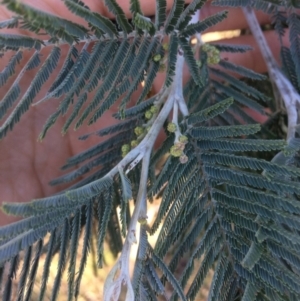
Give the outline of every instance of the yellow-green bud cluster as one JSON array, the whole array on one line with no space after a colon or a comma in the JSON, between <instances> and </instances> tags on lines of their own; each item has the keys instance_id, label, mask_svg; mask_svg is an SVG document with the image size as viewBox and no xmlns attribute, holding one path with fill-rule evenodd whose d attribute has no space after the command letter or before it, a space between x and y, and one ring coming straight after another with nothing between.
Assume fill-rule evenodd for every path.
<instances>
[{"instance_id":1,"label":"yellow-green bud cluster","mask_svg":"<svg viewBox=\"0 0 300 301\"><path fill-rule=\"evenodd\" d=\"M150 112L154 114L158 112L158 107L154 105L152 107L151 105Z\"/></svg>"},{"instance_id":2,"label":"yellow-green bud cluster","mask_svg":"<svg viewBox=\"0 0 300 301\"><path fill-rule=\"evenodd\" d=\"M153 61L155 62L159 62L162 58L161 54L157 54L153 56Z\"/></svg>"},{"instance_id":3,"label":"yellow-green bud cluster","mask_svg":"<svg viewBox=\"0 0 300 301\"><path fill-rule=\"evenodd\" d=\"M167 130L172 133L174 133L177 129L177 127L175 123L169 123L167 126Z\"/></svg>"},{"instance_id":4,"label":"yellow-green bud cluster","mask_svg":"<svg viewBox=\"0 0 300 301\"><path fill-rule=\"evenodd\" d=\"M207 63L210 64L218 64L220 60L220 52L215 46L207 44L205 44L201 47L202 51L203 51L207 53Z\"/></svg>"},{"instance_id":5,"label":"yellow-green bud cluster","mask_svg":"<svg viewBox=\"0 0 300 301\"><path fill-rule=\"evenodd\" d=\"M184 164L188 162L188 157L184 154L183 154L179 157L180 163Z\"/></svg>"},{"instance_id":6,"label":"yellow-green bud cluster","mask_svg":"<svg viewBox=\"0 0 300 301\"><path fill-rule=\"evenodd\" d=\"M185 144L188 143L188 137L184 135L180 135L182 136L179 136L178 140L180 140L178 141Z\"/></svg>"},{"instance_id":7,"label":"yellow-green bud cluster","mask_svg":"<svg viewBox=\"0 0 300 301\"><path fill-rule=\"evenodd\" d=\"M181 157L179 156L183 155L184 147L185 149L185 144L180 142L176 142L171 148L170 151L171 155L175 157Z\"/></svg>"},{"instance_id":8,"label":"yellow-green bud cluster","mask_svg":"<svg viewBox=\"0 0 300 301\"><path fill-rule=\"evenodd\" d=\"M138 136L142 135L144 132L144 128L140 126L138 126L134 129L134 133Z\"/></svg>"},{"instance_id":9,"label":"yellow-green bud cluster","mask_svg":"<svg viewBox=\"0 0 300 301\"><path fill-rule=\"evenodd\" d=\"M180 149L175 146L177 145L173 145L170 150L170 154L175 157L180 157L182 155L183 151Z\"/></svg>"},{"instance_id":10,"label":"yellow-green bud cluster","mask_svg":"<svg viewBox=\"0 0 300 301\"><path fill-rule=\"evenodd\" d=\"M132 140L131 143L131 147L134 148L140 143L136 140Z\"/></svg>"},{"instance_id":11,"label":"yellow-green bud cluster","mask_svg":"<svg viewBox=\"0 0 300 301\"><path fill-rule=\"evenodd\" d=\"M151 111L152 110L147 110L145 113L145 118L148 119L148 120L152 118L153 114Z\"/></svg>"},{"instance_id":12,"label":"yellow-green bud cluster","mask_svg":"<svg viewBox=\"0 0 300 301\"><path fill-rule=\"evenodd\" d=\"M126 144L122 145L121 149L122 153L122 157L124 157L128 154L131 149L130 145L129 144Z\"/></svg>"},{"instance_id":13,"label":"yellow-green bud cluster","mask_svg":"<svg viewBox=\"0 0 300 301\"><path fill-rule=\"evenodd\" d=\"M165 51L168 51L169 47L169 44L167 43L163 43L162 46Z\"/></svg>"},{"instance_id":14,"label":"yellow-green bud cluster","mask_svg":"<svg viewBox=\"0 0 300 301\"><path fill-rule=\"evenodd\" d=\"M178 142L175 142L173 146L172 146L170 150L170 154L175 157L179 157L180 162L183 164L187 162L188 161L188 157L185 155L184 151L185 147L188 142L188 137L183 135L182 135L178 137Z\"/></svg>"}]
</instances>

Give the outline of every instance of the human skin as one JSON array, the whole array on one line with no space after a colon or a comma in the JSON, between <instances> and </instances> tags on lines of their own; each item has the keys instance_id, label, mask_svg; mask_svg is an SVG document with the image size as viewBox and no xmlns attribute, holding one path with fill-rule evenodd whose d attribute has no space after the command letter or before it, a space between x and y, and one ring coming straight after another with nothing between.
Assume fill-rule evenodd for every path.
<instances>
[{"instance_id":1,"label":"human skin","mask_svg":"<svg viewBox=\"0 0 300 301\"><path fill-rule=\"evenodd\" d=\"M77 140L82 133L89 133L114 123L116 121L110 116L119 109L115 105L96 123L88 127L84 126L75 132L72 128L63 138L61 134L61 129L66 119L64 116L60 118L51 129L42 143L37 141L38 136L47 118L57 108L58 100L48 100L48 102L33 107L22 117L20 122L16 124L12 132L8 132L7 136L0 141L0 203L5 202L27 202L33 199L48 196L61 190L64 186L49 186L49 181L61 175L60 166L64 165L66 159L98 143L102 139L94 136L85 141ZM251 46L255 49L244 54L227 54L223 55L230 61L252 69L258 72L266 72L266 67L253 38L250 34L249 36L243 36L220 42L239 44L246 44ZM75 17L68 11L61 0L26 0L25 2L37 8L63 17L76 22L82 22L79 18ZM228 19L210 29L210 31L242 29L247 28L247 24L240 9L229 9ZM112 17L101 1L85 0L86 4L93 10L105 16ZM267 41L271 43L274 56L278 59L279 55L279 44L276 34L272 31L267 31L266 36ZM155 15L155 1L141 0L141 5L144 15L151 16ZM202 19L224 9L213 7L207 3L200 12ZM0 21L10 18L11 14L4 6L0 4ZM34 72L26 73L26 77L21 83L24 88L28 87L34 76ZM117 1L129 18L129 0ZM15 220L13 218L0 213L0 226ZM269 17L262 13L257 13L260 24L266 24L270 22ZM159 91L164 76L160 74L153 86L155 92ZM0 95L4 95L11 81L6 85L0 88ZM0 62L0 71L7 65L7 60L2 58ZM44 95L49 85L45 85L39 95ZM167 9L169 10L173 2L172 0L167 0ZM48 82L54 81L57 73L53 73ZM188 71L185 67L184 77L188 78ZM62 47L62 53L66 54L67 48ZM284 38L286 44L288 38ZM16 69L17 73L21 66ZM260 121L259 117L255 117Z\"/></svg>"}]
</instances>

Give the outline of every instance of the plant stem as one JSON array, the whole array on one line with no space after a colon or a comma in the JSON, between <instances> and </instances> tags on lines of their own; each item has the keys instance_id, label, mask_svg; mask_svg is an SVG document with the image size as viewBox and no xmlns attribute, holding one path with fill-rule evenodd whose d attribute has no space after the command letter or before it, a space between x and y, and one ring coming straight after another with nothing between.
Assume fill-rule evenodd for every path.
<instances>
[{"instance_id":1,"label":"plant stem","mask_svg":"<svg viewBox=\"0 0 300 301\"><path fill-rule=\"evenodd\" d=\"M278 89L280 95L285 105L288 117L288 122L287 141L289 142L295 135L298 118L297 106L300 106L300 96L290 82L282 72L276 62L268 45L255 15L254 11L251 7L242 8L252 33L259 47L265 62L267 66L270 78L274 82Z\"/></svg>"},{"instance_id":2,"label":"plant stem","mask_svg":"<svg viewBox=\"0 0 300 301\"><path fill-rule=\"evenodd\" d=\"M183 102L182 88L183 72L184 59L183 55L178 54L177 59L175 73L172 85L167 99L149 131L140 144L126 155L117 166L112 169L106 176L114 177L120 168L124 168L127 164L131 163L128 169L131 170L142 159L142 167L138 193L137 198L132 216L127 234L125 240L121 255L114 268L113 268L106 281L107 285L104 291L104 300L109 300L114 291L118 291L121 283L127 283L127 293L126 300L131 298L133 290L129 274L129 257L132 244L136 242L136 230L137 224L140 219L143 220L147 218L147 186L150 158L154 144L161 129L165 121L168 117L175 104L178 107L179 102ZM113 280L118 272L119 274L118 279ZM162 93L162 97L164 97L164 93Z\"/></svg>"}]
</instances>

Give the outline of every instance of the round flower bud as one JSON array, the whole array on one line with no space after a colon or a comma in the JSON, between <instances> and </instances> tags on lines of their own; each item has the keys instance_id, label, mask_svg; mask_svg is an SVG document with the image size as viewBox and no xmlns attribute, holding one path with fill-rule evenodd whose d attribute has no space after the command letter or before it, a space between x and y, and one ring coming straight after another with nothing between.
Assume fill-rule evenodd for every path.
<instances>
[{"instance_id":1,"label":"round flower bud","mask_svg":"<svg viewBox=\"0 0 300 301\"><path fill-rule=\"evenodd\" d=\"M182 154L179 159L180 161L180 163L184 164L188 162L188 157L184 154Z\"/></svg>"},{"instance_id":2,"label":"round flower bud","mask_svg":"<svg viewBox=\"0 0 300 301\"><path fill-rule=\"evenodd\" d=\"M157 54L153 56L153 61L155 62L159 62L161 60L162 56L159 54Z\"/></svg>"},{"instance_id":3,"label":"round flower bud","mask_svg":"<svg viewBox=\"0 0 300 301\"><path fill-rule=\"evenodd\" d=\"M172 133L176 131L177 127L175 123L169 123L167 127L167 130Z\"/></svg>"},{"instance_id":4,"label":"round flower bud","mask_svg":"<svg viewBox=\"0 0 300 301\"><path fill-rule=\"evenodd\" d=\"M170 154L175 157L179 157L183 154L183 150L179 149L174 145L173 145L170 150Z\"/></svg>"},{"instance_id":5,"label":"round flower bud","mask_svg":"<svg viewBox=\"0 0 300 301\"><path fill-rule=\"evenodd\" d=\"M211 45L207 44L203 44L205 45L202 45L201 49L205 52L207 52L211 49Z\"/></svg>"},{"instance_id":6,"label":"round flower bud","mask_svg":"<svg viewBox=\"0 0 300 301\"><path fill-rule=\"evenodd\" d=\"M179 139L179 142L186 144L188 141L188 137L184 135L180 135L182 136L179 136L178 141Z\"/></svg>"},{"instance_id":7,"label":"round flower bud","mask_svg":"<svg viewBox=\"0 0 300 301\"><path fill-rule=\"evenodd\" d=\"M149 120L150 119L151 119L153 115L151 111L149 110L148 109L145 113L145 118Z\"/></svg>"},{"instance_id":8,"label":"round flower bud","mask_svg":"<svg viewBox=\"0 0 300 301\"><path fill-rule=\"evenodd\" d=\"M176 149L182 150L182 152L185 148L185 143L180 142L176 142L174 145Z\"/></svg>"},{"instance_id":9,"label":"round flower bud","mask_svg":"<svg viewBox=\"0 0 300 301\"><path fill-rule=\"evenodd\" d=\"M134 131L137 136L139 136L143 134L144 132L144 128L139 126L135 128Z\"/></svg>"},{"instance_id":10,"label":"round flower bud","mask_svg":"<svg viewBox=\"0 0 300 301\"><path fill-rule=\"evenodd\" d=\"M132 140L131 143L131 147L133 148L137 146L139 145L137 144L139 144L137 140Z\"/></svg>"},{"instance_id":11,"label":"round flower bud","mask_svg":"<svg viewBox=\"0 0 300 301\"><path fill-rule=\"evenodd\" d=\"M122 145L122 149L121 147L122 153L126 153L124 152L128 153L130 150L130 145L129 144L126 144Z\"/></svg>"},{"instance_id":12,"label":"round flower bud","mask_svg":"<svg viewBox=\"0 0 300 301\"><path fill-rule=\"evenodd\" d=\"M218 64L220 60L220 52L216 47L212 46L211 47L211 48L209 52L207 54L208 58L207 56L207 63L210 64Z\"/></svg>"},{"instance_id":13,"label":"round flower bud","mask_svg":"<svg viewBox=\"0 0 300 301\"><path fill-rule=\"evenodd\" d=\"M150 109L151 113L153 113L154 114L158 112L158 107L154 105L153 106L152 105Z\"/></svg>"},{"instance_id":14,"label":"round flower bud","mask_svg":"<svg viewBox=\"0 0 300 301\"><path fill-rule=\"evenodd\" d=\"M165 51L168 51L169 47L169 44L167 43L163 43L162 46Z\"/></svg>"}]
</instances>

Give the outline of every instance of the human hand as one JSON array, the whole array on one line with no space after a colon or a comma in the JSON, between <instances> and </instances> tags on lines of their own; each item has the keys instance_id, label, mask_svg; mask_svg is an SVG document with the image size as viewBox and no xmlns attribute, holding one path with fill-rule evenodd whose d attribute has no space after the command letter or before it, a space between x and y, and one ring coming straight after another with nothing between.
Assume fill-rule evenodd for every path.
<instances>
[{"instance_id":1,"label":"human hand","mask_svg":"<svg viewBox=\"0 0 300 301\"><path fill-rule=\"evenodd\" d=\"M61 175L59 168L65 163L66 159L98 143L101 138L94 136L85 141L78 140L78 137L84 133L91 132L114 123L115 119L110 116L117 111L117 106L112 107L98 122L88 127L84 126L77 131L70 130L63 138L60 133L61 129L65 121L65 117L59 118L42 143L37 141L38 136L48 116L55 111L59 101L52 99L45 103L31 108L14 128L0 143L0 187L1 195L0 202L26 202L32 199L48 196L61 190L63 186L57 187L49 186L49 181ZM240 64L259 72L266 72L266 67L252 36L243 36L220 42L251 45L254 50L245 54L225 54L224 56L236 64ZM79 19L71 14L60 0L26 0L25 2L39 9L79 22ZM238 29L246 28L247 24L240 9L229 9L229 16L227 20L209 30L212 31ZM86 4L93 10L105 15L110 16L101 1L85 0ZM145 15L152 16L155 12L155 1L141 0L142 9ZM274 55L278 58L279 54L279 44L274 32L266 32L267 41L272 42ZM225 8L215 8L208 4L201 9L201 18L203 19ZM28 87L34 76L34 72L28 72L21 84L24 90ZM0 21L8 19L11 14L0 4ZM128 17L129 15L129 0L118 0ZM258 12L258 19L262 25L270 22L266 15ZM163 81L160 74L154 84L154 91L158 92ZM10 222L12 218L0 214L0 225ZM0 95L4 95L7 88L11 82L0 88ZM2 58L0 62L0 71L4 68L7 62ZM49 86L45 85L39 96L44 95ZM48 82L52 82L57 74L53 74ZM168 10L174 1L168 0ZM185 68L185 78L189 77L188 72ZM66 54L67 49L62 47L62 52ZM16 70L16 75L20 69L20 65Z\"/></svg>"}]
</instances>

